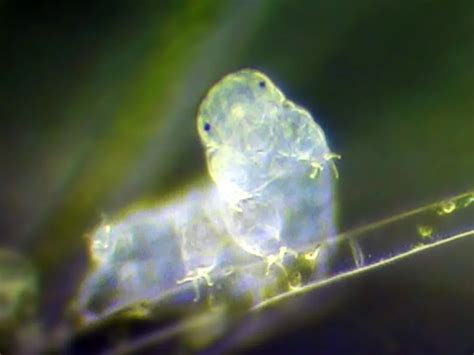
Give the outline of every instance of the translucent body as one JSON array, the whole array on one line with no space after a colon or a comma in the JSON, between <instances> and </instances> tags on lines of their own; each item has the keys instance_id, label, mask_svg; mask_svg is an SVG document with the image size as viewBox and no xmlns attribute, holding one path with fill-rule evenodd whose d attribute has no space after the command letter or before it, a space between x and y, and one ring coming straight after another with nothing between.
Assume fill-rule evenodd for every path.
<instances>
[{"instance_id":1,"label":"translucent body","mask_svg":"<svg viewBox=\"0 0 474 355\"><path fill-rule=\"evenodd\" d=\"M333 206L333 172L330 165L331 154L321 129L307 112L287 100L278 88L264 75L256 71L246 70L229 75L213 87L201 104L198 115L198 131L204 145L210 175L214 183L194 189L161 207L132 213L114 223L103 224L91 236L91 255L95 262L94 270L84 283L81 296L82 308L91 315L105 315L138 301L159 299L165 295L172 293L188 301L199 299L200 285L226 296L251 298L255 303L297 284L285 270L286 282L278 283L282 270L270 274L255 255L271 260L285 250L303 251L309 255L317 255L319 271L323 270L325 253L318 249L314 252L319 243L334 235ZM188 299L181 285L193 282L195 291Z\"/></svg>"},{"instance_id":2,"label":"translucent body","mask_svg":"<svg viewBox=\"0 0 474 355\"><path fill-rule=\"evenodd\" d=\"M152 298L157 296L176 286L176 281L185 276L186 270L181 258L180 240L175 234L171 220L171 215L161 210L150 210L132 214L117 223L112 223L100 226L91 236L91 256L95 260L94 269L82 286L80 304L85 313L89 315L107 314L131 303Z\"/></svg>"},{"instance_id":3,"label":"translucent body","mask_svg":"<svg viewBox=\"0 0 474 355\"><path fill-rule=\"evenodd\" d=\"M220 200L216 189L212 185L206 188L194 189L163 207L140 211L130 214L116 223L111 222L98 227L90 236L91 256L95 263L93 271L85 281L82 288L80 301L82 309L90 316L105 315L139 301L158 299L171 292L176 292L181 284L191 281L204 284L208 287L212 286L213 272L220 272L227 267L247 264L251 259L244 251L237 247L226 231L225 225L220 217ZM186 286L182 288L188 290L174 301L190 301L199 299L199 286L192 288Z\"/></svg>"},{"instance_id":4,"label":"translucent body","mask_svg":"<svg viewBox=\"0 0 474 355\"><path fill-rule=\"evenodd\" d=\"M333 173L330 159L334 156L329 150L324 134L308 112L289 101L267 76L255 70L243 70L227 76L211 88L200 107L197 120L199 134L205 149L209 173L215 183L226 206L224 216L229 232L239 245L250 253L262 256L277 254L283 246L296 250L305 248L334 235L333 210Z\"/></svg>"}]
</instances>

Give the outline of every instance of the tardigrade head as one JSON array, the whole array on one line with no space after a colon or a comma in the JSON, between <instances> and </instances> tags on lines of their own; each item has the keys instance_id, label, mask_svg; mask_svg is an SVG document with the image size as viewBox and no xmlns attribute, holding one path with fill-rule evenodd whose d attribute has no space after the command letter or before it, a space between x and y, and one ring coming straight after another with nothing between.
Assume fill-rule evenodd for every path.
<instances>
[{"instance_id":1,"label":"tardigrade head","mask_svg":"<svg viewBox=\"0 0 474 355\"><path fill-rule=\"evenodd\" d=\"M199 135L204 146L208 150L214 150L223 146L232 147L243 150L259 149L259 145L265 144L264 137L269 137L273 126L273 118L277 115L279 107L285 99L281 92L267 76L255 70L245 69L226 76L211 88L202 102L198 111L197 124Z\"/></svg>"}]
</instances>

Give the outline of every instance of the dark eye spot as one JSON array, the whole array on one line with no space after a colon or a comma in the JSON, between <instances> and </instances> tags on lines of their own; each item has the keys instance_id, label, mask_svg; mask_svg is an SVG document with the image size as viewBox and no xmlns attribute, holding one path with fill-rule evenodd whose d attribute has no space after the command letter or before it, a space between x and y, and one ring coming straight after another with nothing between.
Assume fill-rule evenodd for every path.
<instances>
[{"instance_id":1,"label":"dark eye spot","mask_svg":"<svg viewBox=\"0 0 474 355\"><path fill-rule=\"evenodd\" d=\"M259 84L260 88L265 88L266 86L266 82L264 81L260 81Z\"/></svg>"},{"instance_id":2,"label":"dark eye spot","mask_svg":"<svg viewBox=\"0 0 474 355\"><path fill-rule=\"evenodd\" d=\"M206 122L204 125L204 130L208 132L209 131L211 130L211 126L210 124Z\"/></svg>"}]
</instances>

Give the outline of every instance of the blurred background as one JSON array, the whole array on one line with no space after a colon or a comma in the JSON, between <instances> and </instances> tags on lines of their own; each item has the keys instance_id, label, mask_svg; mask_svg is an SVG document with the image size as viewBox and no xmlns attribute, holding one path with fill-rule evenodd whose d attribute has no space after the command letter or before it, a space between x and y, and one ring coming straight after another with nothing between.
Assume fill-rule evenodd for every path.
<instances>
[{"instance_id":1,"label":"blurred background","mask_svg":"<svg viewBox=\"0 0 474 355\"><path fill-rule=\"evenodd\" d=\"M70 2L5 0L0 1L0 119L0 247L19 251L32 261L39 273L38 317L45 329L54 329L62 321L67 307L87 269L87 245L85 235L104 219L130 207L160 200L206 174L205 163L195 128L195 114L200 100L213 83L227 73L245 67L257 68L270 76L289 98L310 110L327 135L331 148L344 157L337 165L341 176L338 182L339 230L346 230L474 188L474 1L409 1L341 0L301 1L120 1ZM336 342L342 338L366 339L350 349L378 344L387 352L396 353L410 342L417 353L474 352L474 274L473 240L466 240L360 278L343 287L345 300L323 320L300 326L298 335L287 333L279 342L311 353L310 341L326 339L328 353L337 353Z\"/></svg>"}]
</instances>

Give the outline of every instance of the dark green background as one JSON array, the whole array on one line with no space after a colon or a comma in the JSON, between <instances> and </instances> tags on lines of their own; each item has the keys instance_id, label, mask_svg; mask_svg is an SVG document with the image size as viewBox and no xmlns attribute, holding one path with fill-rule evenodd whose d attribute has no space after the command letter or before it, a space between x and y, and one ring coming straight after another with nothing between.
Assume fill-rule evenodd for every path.
<instances>
[{"instance_id":1,"label":"dark green background","mask_svg":"<svg viewBox=\"0 0 474 355\"><path fill-rule=\"evenodd\" d=\"M332 149L341 154L339 187L340 231L348 229L474 188L474 1L329 1L98 1L90 5L79 2L27 1L0 1L0 117L3 123L0 132L0 245L21 249L34 260L40 270L43 293L41 315L51 326L60 320L63 306L74 292L85 270L86 242L84 235L100 222L103 215L110 217L130 206L156 201L207 173L195 128L194 116L201 97L210 86L223 75L245 66L260 69L272 78L292 100L309 109L326 132ZM458 243L447 255L458 258L456 266L442 258L444 254L413 264L421 270L441 264L441 269L424 277L419 289L461 277L466 269L465 278L473 279L472 241ZM443 287L447 300L453 290L470 300L463 306L473 311L473 285ZM397 273L396 277L410 279L411 275Z\"/></svg>"}]
</instances>

